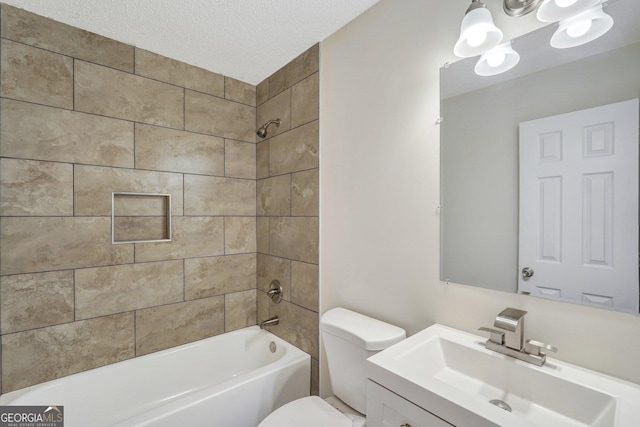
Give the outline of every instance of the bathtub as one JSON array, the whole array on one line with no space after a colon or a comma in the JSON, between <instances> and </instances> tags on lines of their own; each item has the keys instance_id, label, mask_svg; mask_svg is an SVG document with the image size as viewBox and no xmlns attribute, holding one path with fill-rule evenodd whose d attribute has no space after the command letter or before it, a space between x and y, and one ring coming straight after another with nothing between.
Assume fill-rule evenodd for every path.
<instances>
[{"instance_id":1,"label":"bathtub","mask_svg":"<svg viewBox=\"0 0 640 427\"><path fill-rule=\"evenodd\" d=\"M310 356L268 332L253 326L199 341L72 375L5 394L0 397L0 405L64 405L65 427L140 426L169 427L218 427L254 427L271 412L286 403L310 394Z\"/></svg>"}]
</instances>

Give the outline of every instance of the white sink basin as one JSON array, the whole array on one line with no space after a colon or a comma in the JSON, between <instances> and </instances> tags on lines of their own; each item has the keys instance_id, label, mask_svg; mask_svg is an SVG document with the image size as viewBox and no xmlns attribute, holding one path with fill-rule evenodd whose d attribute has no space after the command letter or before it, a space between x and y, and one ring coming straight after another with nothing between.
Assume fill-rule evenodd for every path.
<instances>
[{"instance_id":1,"label":"white sink basin","mask_svg":"<svg viewBox=\"0 0 640 427\"><path fill-rule=\"evenodd\" d=\"M542 368L487 350L484 346L485 338L440 325L433 325L367 360L369 378L449 422L457 426L514 426L565 427L573 426L614 427L637 427L640 419L640 386L549 358ZM508 412L489 402L495 399L505 402L513 411Z\"/></svg>"}]
</instances>

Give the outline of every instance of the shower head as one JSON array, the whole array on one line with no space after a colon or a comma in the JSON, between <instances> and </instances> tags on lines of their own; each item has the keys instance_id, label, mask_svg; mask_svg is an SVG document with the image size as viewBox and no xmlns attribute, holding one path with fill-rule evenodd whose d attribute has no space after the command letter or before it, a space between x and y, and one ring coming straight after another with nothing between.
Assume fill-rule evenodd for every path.
<instances>
[{"instance_id":1,"label":"shower head","mask_svg":"<svg viewBox=\"0 0 640 427\"><path fill-rule=\"evenodd\" d=\"M265 138L267 134L266 128L264 127L262 127L258 129L256 133L260 138Z\"/></svg>"},{"instance_id":2,"label":"shower head","mask_svg":"<svg viewBox=\"0 0 640 427\"><path fill-rule=\"evenodd\" d=\"M257 130L256 134L261 138L266 138L267 134L267 128L273 123L275 123L278 128L280 124L280 119L273 119L275 120L270 120Z\"/></svg>"}]
</instances>

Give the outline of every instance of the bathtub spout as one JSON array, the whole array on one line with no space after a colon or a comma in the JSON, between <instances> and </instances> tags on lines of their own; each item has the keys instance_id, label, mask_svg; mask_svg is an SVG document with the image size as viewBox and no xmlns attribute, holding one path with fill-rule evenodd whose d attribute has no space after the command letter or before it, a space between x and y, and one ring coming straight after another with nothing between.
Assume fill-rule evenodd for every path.
<instances>
[{"instance_id":1,"label":"bathtub spout","mask_svg":"<svg viewBox=\"0 0 640 427\"><path fill-rule=\"evenodd\" d=\"M263 329L268 326L274 326L279 324L279 318L276 316L261 322L259 326L260 326L261 329Z\"/></svg>"}]
</instances>

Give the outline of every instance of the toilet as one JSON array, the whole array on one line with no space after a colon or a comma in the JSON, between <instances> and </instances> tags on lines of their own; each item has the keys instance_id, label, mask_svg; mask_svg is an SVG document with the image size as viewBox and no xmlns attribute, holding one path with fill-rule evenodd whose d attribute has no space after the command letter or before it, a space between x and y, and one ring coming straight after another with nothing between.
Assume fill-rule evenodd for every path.
<instances>
[{"instance_id":1,"label":"toilet","mask_svg":"<svg viewBox=\"0 0 640 427\"><path fill-rule=\"evenodd\" d=\"M289 403L275 410L260 423L257 427L365 427L366 387L367 378L365 368L365 362L367 358L406 338L406 333L403 329L343 308L335 308L325 312L320 321L320 328L326 352L329 374L332 388L335 395L325 399L314 396L305 397Z\"/></svg>"}]
</instances>

